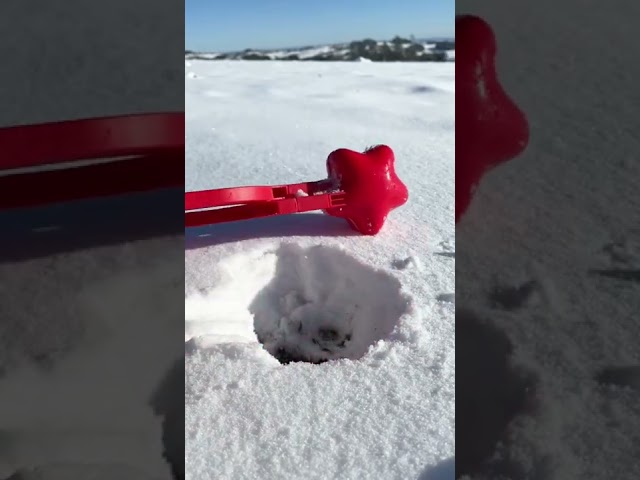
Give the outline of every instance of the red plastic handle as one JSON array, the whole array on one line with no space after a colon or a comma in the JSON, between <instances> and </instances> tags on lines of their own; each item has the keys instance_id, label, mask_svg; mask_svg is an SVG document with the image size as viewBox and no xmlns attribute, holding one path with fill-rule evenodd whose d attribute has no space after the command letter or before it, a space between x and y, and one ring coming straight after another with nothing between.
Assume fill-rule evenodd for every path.
<instances>
[{"instance_id":1,"label":"red plastic handle","mask_svg":"<svg viewBox=\"0 0 640 480\"><path fill-rule=\"evenodd\" d=\"M188 211L208 208L259 202L271 201L275 199L273 191L273 187L265 186L249 186L245 187L229 188L185 193L185 210Z\"/></svg>"},{"instance_id":2,"label":"red plastic handle","mask_svg":"<svg viewBox=\"0 0 640 480\"><path fill-rule=\"evenodd\" d=\"M317 193L328 189L329 185L325 179L321 181L277 186L250 186L208 190L203 191L187 192L185 195L185 211L189 211L210 208L259 202L268 202L289 197L295 197L301 192L307 195L314 195Z\"/></svg>"},{"instance_id":3,"label":"red plastic handle","mask_svg":"<svg viewBox=\"0 0 640 480\"><path fill-rule=\"evenodd\" d=\"M326 181L297 184L270 187L266 186L250 187L241 187L185 193L185 227L193 227L275 215L281 215L336 208L346 205L346 196L343 192L316 194ZM234 206L223 208L211 208L230 205ZM299 196L299 192L306 194Z\"/></svg>"},{"instance_id":4,"label":"red plastic handle","mask_svg":"<svg viewBox=\"0 0 640 480\"><path fill-rule=\"evenodd\" d=\"M0 170L31 167L82 160L117 157L151 155L172 150L184 150L184 113L153 113L88 119L12 127L0 129L0 144L2 151L0 158Z\"/></svg>"},{"instance_id":5,"label":"red plastic handle","mask_svg":"<svg viewBox=\"0 0 640 480\"><path fill-rule=\"evenodd\" d=\"M0 130L0 209L26 207L98 197L184 186L184 113L158 113L153 114L120 116L5 128ZM99 160L105 160L101 163L80 164L79 160Z\"/></svg>"}]
</instances>

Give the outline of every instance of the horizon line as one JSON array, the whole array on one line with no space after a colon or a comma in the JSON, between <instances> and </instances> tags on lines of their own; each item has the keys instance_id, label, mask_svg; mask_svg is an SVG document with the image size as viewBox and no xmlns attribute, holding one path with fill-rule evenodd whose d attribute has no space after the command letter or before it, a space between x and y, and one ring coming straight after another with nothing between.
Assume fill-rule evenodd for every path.
<instances>
[{"instance_id":1,"label":"horizon line","mask_svg":"<svg viewBox=\"0 0 640 480\"><path fill-rule=\"evenodd\" d=\"M360 40L351 40L349 41L325 42L312 44L288 46L255 48L247 47L238 49L226 50L208 50L188 48L185 45L185 51L189 51L199 53L211 53L215 52L224 54L229 53L235 53L247 50L256 51L263 51L284 50L295 49L312 48L322 46L331 46L351 43L354 41L362 41ZM451 35L446 35L424 36L413 35L416 41L420 41L455 40L455 34ZM392 39L382 40L371 37L364 37L362 40L369 38L378 41L389 41ZM395 35L404 38L409 38L410 36Z\"/></svg>"}]
</instances>

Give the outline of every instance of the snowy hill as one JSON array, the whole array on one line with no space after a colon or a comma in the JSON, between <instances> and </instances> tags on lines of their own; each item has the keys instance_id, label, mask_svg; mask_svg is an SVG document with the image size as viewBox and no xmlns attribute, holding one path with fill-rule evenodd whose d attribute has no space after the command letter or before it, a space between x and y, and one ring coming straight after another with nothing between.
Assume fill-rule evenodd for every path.
<instances>
[{"instance_id":1,"label":"snowy hill","mask_svg":"<svg viewBox=\"0 0 640 480\"><path fill-rule=\"evenodd\" d=\"M204 60L288 60L311 61L352 61L362 59L366 59L374 61L454 61L455 44L453 40L412 40L396 37L389 41L378 41L370 39L345 43L270 50L248 49L237 52L201 52L185 51L185 57L189 60L197 59Z\"/></svg>"}]
</instances>

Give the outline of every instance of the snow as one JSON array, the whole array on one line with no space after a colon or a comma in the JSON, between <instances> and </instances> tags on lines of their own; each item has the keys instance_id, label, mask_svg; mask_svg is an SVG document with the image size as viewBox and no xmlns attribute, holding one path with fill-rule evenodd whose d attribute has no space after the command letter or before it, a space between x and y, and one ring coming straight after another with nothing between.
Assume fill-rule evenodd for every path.
<instances>
[{"instance_id":1,"label":"snow","mask_svg":"<svg viewBox=\"0 0 640 480\"><path fill-rule=\"evenodd\" d=\"M491 172L482 182L466 217L455 228L460 248L456 274L456 307L473 309L513 342L516 362L530 369L539 377L538 408L514 421L508 443L498 454L512 461L519 474L511 478L543 478L552 480L586 478L640 479L639 449L640 415L637 390L640 359L640 336L638 283L591 274L591 269L637 269L640 218L638 145L637 114L629 102L637 97L638 64L628 61L640 54L638 42L627 43L625 50L607 49L600 40L607 38L622 42L636 34L639 4L620 10L592 1L586 11L582 2L571 1L560 4L547 0L515 6L511 1L497 1L456 3L459 10L484 17L495 30L498 46L497 69L504 87L530 118L532 140L523 155ZM492 284L520 285L523 280L542 281L553 295L512 310L487 306L487 291ZM608 386L596 381L599 370L607 368ZM616 373L612 366L636 366ZM464 352L458 349L458 366Z\"/></svg>"},{"instance_id":2,"label":"snow","mask_svg":"<svg viewBox=\"0 0 640 480\"><path fill-rule=\"evenodd\" d=\"M206 60L212 60L217 58L220 54L218 53L199 53L198 56Z\"/></svg>"},{"instance_id":3,"label":"snow","mask_svg":"<svg viewBox=\"0 0 640 480\"><path fill-rule=\"evenodd\" d=\"M23 261L8 261L4 257L0 267L0 478L7 478L20 466L16 479L170 479L170 472L161 455L160 418L152 415L148 400L170 364L183 353L179 340L183 324L169 320L181 316L182 305L170 291L182 288L183 270L182 257L167 258L167 252L181 252L184 239L177 236L96 248ZM82 0L71 0L59 3L42 3L35 11L22 3L3 4L0 26L7 40L0 45L4 86L0 93L0 126L159 111L178 111L183 108L182 22L176 22L176 5L160 5L150 0L135 3L125 0L89 5ZM3 241L14 234L14 218L2 211ZM58 232L41 231L43 244ZM11 256L4 242L2 254ZM156 320L151 324L140 321L146 318ZM167 340L169 345L159 344L158 339Z\"/></svg>"},{"instance_id":4,"label":"snow","mask_svg":"<svg viewBox=\"0 0 640 480\"><path fill-rule=\"evenodd\" d=\"M152 413L149 401L163 377L177 357L174 338L180 334L172 320L183 308L168 291L179 287L181 265L173 263L149 264L150 257L135 251L143 247L124 245L65 255L66 267L49 258L49 273L42 278L41 271L42 259L0 266L0 275L12 275L18 288L29 284L36 292L45 286L54 298L25 308L24 304L8 301L17 294L14 288L3 288L2 296L6 316L3 326L1 363L9 372L1 378L0 415L0 443L5 453L0 464L0 478L22 468L46 467L57 464L71 468L80 463L111 467L122 465L154 478L168 478L168 467L161 456L161 419ZM147 255L174 246L176 239L144 242ZM30 356L46 357L56 368L49 372L32 363L25 363L24 358ZM111 267L98 270L98 275L80 268L82 264L99 265L103 262ZM165 339L165 345L148 339L150 330L156 339ZM77 286L73 293L68 293L69 283ZM114 398L113 391L128 392ZM66 329L60 329L59 321L65 321Z\"/></svg>"},{"instance_id":5,"label":"snow","mask_svg":"<svg viewBox=\"0 0 640 480\"><path fill-rule=\"evenodd\" d=\"M186 184L188 190L256 184L278 184L326 178L325 157L340 146L360 151L381 142L395 149L397 174L409 186L410 202L391 213L383 230L375 237L358 236L343 220L315 213L271 218L188 230L185 257L185 338L188 352L185 369L185 448L186 478L322 478L453 479L455 388L454 325L454 66L450 64L303 63L193 62L185 78L186 134ZM189 71L201 77L192 81Z\"/></svg>"},{"instance_id":6,"label":"snow","mask_svg":"<svg viewBox=\"0 0 640 480\"><path fill-rule=\"evenodd\" d=\"M334 47L327 45L328 46L313 47L305 48L297 50L295 49L269 52L267 55L274 60L281 59L288 56L293 55L297 55L301 60L317 56L317 55L326 54L334 52Z\"/></svg>"},{"instance_id":7,"label":"snow","mask_svg":"<svg viewBox=\"0 0 640 480\"><path fill-rule=\"evenodd\" d=\"M295 51L289 51L278 50L271 52L267 53L267 57L268 55L272 60L281 59L286 57L290 55L297 54L297 52Z\"/></svg>"}]
</instances>

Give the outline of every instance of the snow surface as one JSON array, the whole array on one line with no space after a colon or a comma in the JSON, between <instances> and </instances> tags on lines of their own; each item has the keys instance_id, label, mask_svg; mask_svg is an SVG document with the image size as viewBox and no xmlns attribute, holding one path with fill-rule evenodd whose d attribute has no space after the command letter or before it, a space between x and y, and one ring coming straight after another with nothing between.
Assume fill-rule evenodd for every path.
<instances>
[{"instance_id":1,"label":"snow surface","mask_svg":"<svg viewBox=\"0 0 640 480\"><path fill-rule=\"evenodd\" d=\"M326 178L325 159L332 150L343 147L361 151L374 144L386 143L396 151L396 170L411 192L408 204L391 213L383 230L375 237L359 236L343 220L312 213L188 230L185 258L185 337L188 353L185 369L185 453L187 478L339 479L453 479L454 471L455 358L454 353L454 64L208 62L192 60L185 72L186 140L186 185L189 190L256 184L277 184ZM282 365L286 360L332 360L324 363L295 362Z\"/></svg>"},{"instance_id":2,"label":"snow surface","mask_svg":"<svg viewBox=\"0 0 640 480\"><path fill-rule=\"evenodd\" d=\"M25 468L53 469L75 469L81 464L94 474L119 468L135 469L137 478L170 479L168 467L161 455L161 419L153 414L148 402L178 355L173 338L180 334L173 319L183 309L167 291L181 288L181 264L155 261L154 257L174 245L175 239L160 239L142 244L103 248L46 259L0 265L0 276L13 278L16 286L6 285L0 291L0 300L3 306L3 321L0 339L0 364L6 373L0 378L0 479ZM43 302L31 301L29 305L14 301L20 294L16 288L34 292ZM154 331L154 338L165 340L165 345L149 339L149 331ZM40 358L39 364L24 362L27 358ZM114 398L113 391L127 393Z\"/></svg>"},{"instance_id":3,"label":"snow surface","mask_svg":"<svg viewBox=\"0 0 640 480\"><path fill-rule=\"evenodd\" d=\"M591 269L637 268L640 239L640 205L637 192L640 167L638 160L637 110L639 65L628 60L640 54L640 43L627 41L635 36L640 5L635 2L619 10L597 1L556 3L548 0L518 4L506 0L462 1L455 3L458 11L482 16L495 30L498 46L497 69L505 89L530 118L532 140L524 154L491 172L483 181L465 218L456 226L457 240L461 245L456 274L458 308L472 309L507 335L515 347L516 361L539 375L538 410L515 421L507 445L499 454L514 461L522 479L640 479L640 413L637 387L640 376L640 335L638 283L589 274ZM515 286L531 279L543 284L553 296L510 311L487 307L487 287L497 282ZM614 365L635 365L635 376L612 386L603 385L594 378L601 368ZM622 50L603 47L602 38L627 46Z\"/></svg>"},{"instance_id":4,"label":"snow surface","mask_svg":"<svg viewBox=\"0 0 640 480\"><path fill-rule=\"evenodd\" d=\"M175 339L181 335L182 325L170 319L180 318L182 307L168 291L182 288L183 264L166 258L167 251L181 251L182 237L142 241L24 261L0 263L0 478L6 478L20 467L19 479L171 479L170 471L162 457L160 418L150 415L149 398L172 362L183 353L180 344L174 355L165 353L176 344L160 345L156 339ZM36 9L21 2L2 2L0 28L6 39L0 45L3 87L0 91L0 126L123 114L181 110L183 106L181 55L184 24L175 20L183 5L122 0L90 5L83 0L39 3ZM154 324L144 324L139 318L154 318ZM43 242L47 242L48 231L41 231Z\"/></svg>"}]
</instances>

